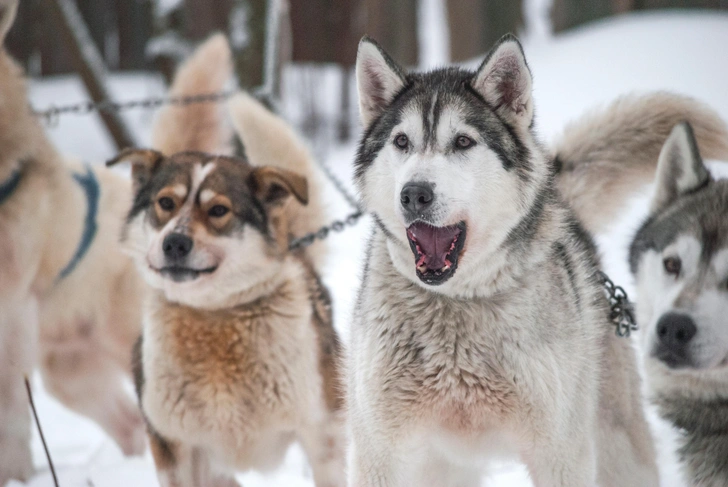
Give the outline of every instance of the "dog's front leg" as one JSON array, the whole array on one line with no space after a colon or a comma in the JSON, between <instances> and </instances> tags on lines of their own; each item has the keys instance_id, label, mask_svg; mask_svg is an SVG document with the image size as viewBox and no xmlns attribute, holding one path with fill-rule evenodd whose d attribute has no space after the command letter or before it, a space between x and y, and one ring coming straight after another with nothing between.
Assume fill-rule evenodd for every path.
<instances>
[{"instance_id":1,"label":"dog's front leg","mask_svg":"<svg viewBox=\"0 0 728 487\"><path fill-rule=\"evenodd\" d=\"M162 438L157 434L150 432L149 438L158 478L161 487L241 487L231 473L215 471L206 452L198 448L169 441Z\"/></svg>"},{"instance_id":2,"label":"dog's front leg","mask_svg":"<svg viewBox=\"0 0 728 487\"><path fill-rule=\"evenodd\" d=\"M0 486L6 484L10 479L25 480L34 473L30 448L30 417L27 394L24 383L24 376L30 377L33 369L37 339L37 302L33 299L20 304L0 303Z\"/></svg>"},{"instance_id":3,"label":"dog's front leg","mask_svg":"<svg viewBox=\"0 0 728 487\"><path fill-rule=\"evenodd\" d=\"M352 429L351 457L349 477L349 487L404 487L408 485L412 485L411 480L401 478L401 474L396 467L398 460L398 456L393 438L386 440L382 438L375 439L355 425Z\"/></svg>"},{"instance_id":4,"label":"dog's front leg","mask_svg":"<svg viewBox=\"0 0 728 487\"><path fill-rule=\"evenodd\" d=\"M529 454L524 455L528 469L535 487L594 487L596 483L596 455L593 440L585 431L581 430L578 434L556 438L550 435L539 438Z\"/></svg>"}]
</instances>

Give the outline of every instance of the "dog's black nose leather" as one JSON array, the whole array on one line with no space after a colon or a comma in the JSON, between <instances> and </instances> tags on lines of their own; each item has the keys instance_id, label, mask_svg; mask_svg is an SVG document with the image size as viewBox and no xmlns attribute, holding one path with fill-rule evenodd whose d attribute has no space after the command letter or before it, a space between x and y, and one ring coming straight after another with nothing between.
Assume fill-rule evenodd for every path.
<instances>
[{"instance_id":1,"label":"dog's black nose leather","mask_svg":"<svg viewBox=\"0 0 728 487\"><path fill-rule=\"evenodd\" d=\"M692 318L686 315L677 313L667 313L659 319L656 330L659 341L656 352L658 357L670 366L688 365L690 361L688 346L690 342L697 333L697 328Z\"/></svg>"},{"instance_id":2,"label":"dog's black nose leather","mask_svg":"<svg viewBox=\"0 0 728 487\"><path fill-rule=\"evenodd\" d=\"M168 259L177 260L184 258L190 253L193 247L193 240L189 237L183 234L177 233L171 233L164 238L163 245L163 250L165 255Z\"/></svg>"},{"instance_id":3,"label":"dog's black nose leather","mask_svg":"<svg viewBox=\"0 0 728 487\"><path fill-rule=\"evenodd\" d=\"M404 210L409 213L416 214L420 214L429 208L432 204L434 200L434 195L431 184L425 183L408 183L403 188L400 194L400 202Z\"/></svg>"}]
</instances>

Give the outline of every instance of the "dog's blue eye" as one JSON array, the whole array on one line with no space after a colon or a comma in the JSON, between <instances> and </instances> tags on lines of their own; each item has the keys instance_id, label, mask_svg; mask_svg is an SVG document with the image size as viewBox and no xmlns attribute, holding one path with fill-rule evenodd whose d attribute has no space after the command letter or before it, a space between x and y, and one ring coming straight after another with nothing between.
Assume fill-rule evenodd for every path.
<instances>
[{"instance_id":1,"label":"dog's blue eye","mask_svg":"<svg viewBox=\"0 0 728 487\"><path fill-rule=\"evenodd\" d=\"M394 142L396 146L400 149L405 149L409 146L409 142L408 137L404 134L400 134L395 137Z\"/></svg>"},{"instance_id":2,"label":"dog's blue eye","mask_svg":"<svg viewBox=\"0 0 728 487\"><path fill-rule=\"evenodd\" d=\"M174 210L175 206L174 200L172 198L168 197L162 197L158 199L158 204L160 208L164 211L170 212L170 211Z\"/></svg>"},{"instance_id":3,"label":"dog's blue eye","mask_svg":"<svg viewBox=\"0 0 728 487\"><path fill-rule=\"evenodd\" d=\"M455 140L455 144L458 149L467 149L475 145L475 143L471 138L464 135L459 135Z\"/></svg>"},{"instance_id":4,"label":"dog's blue eye","mask_svg":"<svg viewBox=\"0 0 728 487\"><path fill-rule=\"evenodd\" d=\"M216 205L214 206L208 210L208 215L212 217L218 218L223 216L227 214L229 210L226 206L220 205Z\"/></svg>"}]
</instances>

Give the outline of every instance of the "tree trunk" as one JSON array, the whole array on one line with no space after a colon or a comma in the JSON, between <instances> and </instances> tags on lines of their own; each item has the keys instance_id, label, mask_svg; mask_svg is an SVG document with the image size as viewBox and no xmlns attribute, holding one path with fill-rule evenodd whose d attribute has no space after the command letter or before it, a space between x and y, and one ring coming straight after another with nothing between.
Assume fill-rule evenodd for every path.
<instances>
[{"instance_id":1,"label":"tree trunk","mask_svg":"<svg viewBox=\"0 0 728 487\"><path fill-rule=\"evenodd\" d=\"M489 51L496 41L506 34L511 33L517 34L524 24L522 1L508 0L448 0L447 5L451 58L454 62L459 62L482 56Z\"/></svg>"},{"instance_id":2,"label":"tree trunk","mask_svg":"<svg viewBox=\"0 0 728 487\"><path fill-rule=\"evenodd\" d=\"M365 0L367 20L366 25L366 33L375 39L398 63L408 66L418 66L419 56L418 39L417 32L418 20L417 0Z\"/></svg>"}]
</instances>

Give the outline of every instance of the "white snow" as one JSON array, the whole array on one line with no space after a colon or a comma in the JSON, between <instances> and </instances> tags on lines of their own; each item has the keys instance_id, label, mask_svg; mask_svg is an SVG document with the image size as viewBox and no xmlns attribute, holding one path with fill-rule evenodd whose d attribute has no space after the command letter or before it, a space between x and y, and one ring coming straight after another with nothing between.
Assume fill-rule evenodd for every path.
<instances>
[{"instance_id":1,"label":"white snow","mask_svg":"<svg viewBox=\"0 0 728 487\"><path fill-rule=\"evenodd\" d=\"M708 103L728 119L728 55L728 16L724 13L673 12L624 16L579 29L565 35L551 37L545 30L526 37L525 50L533 73L538 124L545 141L552 141L566 123L590 108L628 92L667 89L694 96ZM157 485L150 457L125 459L116 447L95 424L66 410L44 392L36 379L35 392L41 419L63 487L94 486L98 487L145 486ZM357 227L331 237L332 256L324 278L334 294L336 324L346 339L350 314L361 269L363 249L370 223L366 217ZM47 131L63 152L99 163L113 155L113 147L94 116L67 115ZM600 237L607 271L613 279L632 291L632 283L626 267L626 243L646 211L646 197L635 198L635 208L610 234ZM273 475L250 473L239 476L245 486L312 487L311 475L300 449L294 446L281 468ZM31 94L34 107L40 109L86 99L75 78L64 78L32 82ZM653 417L658 442L663 486L682 487L672 451L675 433L666 425ZM158 77L145 76L115 76L112 88L121 101L162 93ZM523 467L515 464L500 464L493 467L490 480L482 485L518 487L531 485ZM327 161L348 183L355 147L354 142L329 149ZM51 481L37 436L32 443L39 474L26 485L35 487L50 486ZM141 143L149 142L150 113L141 111L126 113ZM345 202L329 189L332 217L342 217L350 211ZM444 52L432 54L428 61L440 62ZM328 89L319 99L327 98Z\"/></svg>"}]
</instances>

